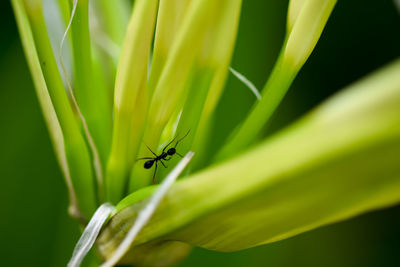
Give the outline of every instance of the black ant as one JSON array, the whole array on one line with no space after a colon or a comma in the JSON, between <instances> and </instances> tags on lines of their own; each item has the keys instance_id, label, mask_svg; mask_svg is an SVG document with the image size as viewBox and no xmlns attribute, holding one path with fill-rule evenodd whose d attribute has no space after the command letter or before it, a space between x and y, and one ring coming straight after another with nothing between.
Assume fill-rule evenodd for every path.
<instances>
[{"instance_id":1,"label":"black ant","mask_svg":"<svg viewBox=\"0 0 400 267\"><path fill-rule=\"evenodd\" d=\"M155 157L148 157L138 158L137 161L139 160L143 160L147 159L149 160L144 163L144 168L146 169L150 169L154 164L155 162L155 169L152 180L153 184L155 184L155 177L157 169L157 162L159 162L165 167L163 168L167 168L168 167L164 164L163 160L168 161L171 159L174 154L176 154L182 158L184 157L176 151L176 148L179 143L180 142L189 134L190 130L182 137L182 138L177 141L174 147L170 148L165 152L166 149L174 142L177 137L176 135L163 149L160 155L155 154L145 143L146 146ZM168 158L166 157L171 156Z\"/></svg>"}]
</instances>

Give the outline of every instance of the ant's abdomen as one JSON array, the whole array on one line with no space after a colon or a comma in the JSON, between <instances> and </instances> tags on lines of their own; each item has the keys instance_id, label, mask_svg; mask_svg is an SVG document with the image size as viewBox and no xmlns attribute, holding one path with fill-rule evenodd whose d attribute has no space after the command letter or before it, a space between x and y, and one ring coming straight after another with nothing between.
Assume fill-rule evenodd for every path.
<instances>
[{"instance_id":1,"label":"ant's abdomen","mask_svg":"<svg viewBox=\"0 0 400 267\"><path fill-rule=\"evenodd\" d=\"M144 168L146 169L149 169L153 166L154 162L154 160L148 160L150 161L146 161L144 164Z\"/></svg>"}]
</instances>

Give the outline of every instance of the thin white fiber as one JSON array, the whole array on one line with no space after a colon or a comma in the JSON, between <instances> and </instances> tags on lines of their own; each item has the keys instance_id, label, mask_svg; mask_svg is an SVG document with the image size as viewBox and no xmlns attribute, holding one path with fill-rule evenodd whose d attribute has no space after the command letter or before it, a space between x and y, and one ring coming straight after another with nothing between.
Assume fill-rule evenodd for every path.
<instances>
[{"instance_id":1,"label":"thin white fiber","mask_svg":"<svg viewBox=\"0 0 400 267\"><path fill-rule=\"evenodd\" d=\"M114 208L114 206L109 203L104 203L98 208L92 217L90 221L84 230L84 231L74 249L73 254L67 266L70 267L79 267L84 258L87 254L93 245L103 225Z\"/></svg>"},{"instance_id":2,"label":"thin white fiber","mask_svg":"<svg viewBox=\"0 0 400 267\"><path fill-rule=\"evenodd\" d=\"M242 82L252 91L258 100L262 99L261 98L261 95L259 91L253 83L243 75L231 67L229 67L230 72Z\"/></svg>"},{"instance_id":3,"label":"thin white fiber","mask_svg":"<svg viewBox=\"0 0 400 267\"><path fill-rule=\"evenodd\" d=\"M78 2L78 0L74 0L73 7L71 12L71 16L68 24L62 38L60 45L60 51L61 52L63 48L64 43L67 35L72 23L76 10ZM62 54L60 53L60 58Z\"/></svg>"}]
</instances>

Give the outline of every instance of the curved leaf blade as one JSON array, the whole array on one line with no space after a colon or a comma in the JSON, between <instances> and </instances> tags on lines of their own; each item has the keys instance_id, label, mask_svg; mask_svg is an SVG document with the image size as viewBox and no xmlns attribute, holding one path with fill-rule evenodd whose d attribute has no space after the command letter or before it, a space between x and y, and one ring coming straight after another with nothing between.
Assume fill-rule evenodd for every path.
<instances>
[{"instance_id":1,"label":"curved leaf blade","mask_svg":"<svg viewBox=\"0 0 400 267\"><path fill-rule=\"evenodd\" d=\"M234 251L280 240L323 225L346 219L371 210L400 203L400 78L398 74L400 70L400 60L392 65L354 85L320 107L293 126L245 154L203 171L177 183L171 189L149 223L137 238L134 245L149 248L148 253L159 253L153 248L164 241L180 241L209 249L221 251ZM104 257L110 257L123 236L134 220L137 212L154 189L145 189L131 195L118 206L119 211L111 220L99 240L99 248Z\"/></svg>"}]
</instances>

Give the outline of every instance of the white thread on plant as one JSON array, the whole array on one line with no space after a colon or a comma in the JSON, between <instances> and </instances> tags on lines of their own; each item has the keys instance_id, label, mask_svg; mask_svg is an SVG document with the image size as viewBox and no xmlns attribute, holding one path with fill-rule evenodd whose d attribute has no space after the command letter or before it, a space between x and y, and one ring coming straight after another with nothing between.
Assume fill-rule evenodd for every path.
<instances>
[{"instance_id":1,"label":"white thread on plant","mask_svg":"<svg viewBox=\"0 0 400 267\"><path fill-rule=\"evenodd\" d=\"M71 83L69 79L68 74L63 62L62 54L64 43L66 39L69 30L72 24L73 19L75 15L78 2L78 0L74 0L73 7L71 12L71 16L67 26L60 43L59 52L59 59L61 67L65 76L69 93L73 104L81 120L86 137L93 155L93 163L96 174L99 192L103 192L103 176L101 163L99 154L97 148L91 135L86 121L80 109L74 94Z\"/></svg>"},{"instance_id":2,"label":"white thread on plant","mask_svg":"<svg viewBox=\"0 0 400 267\"><path fill-rule=\"evenodd\" d=\"M114 210L114 206L109 203L104 203L98 208L92 217L90 221L84 230L79 240L74 249L73 254L67 266L70 267L79 267L84 258L87 254L93 245L103 225L112 211Z\"/></svg>"},{"instance_id":3,"label":"white thread on plant","mask_svg":"<svg viewBox=\"0 0 400 267\"><path fill-rule=\"evenodd\" d=\"M73 7L71 12L71 16L65 31L62 37L59 50L60 54L59 52L60 59L62 59L62 52L61 54L63 47L64 43L66 39L67 35L72 23L73 19L75 15L78 2L78 0L74 0Z\"/></svg>"},{"instance_id":4,"label":"white thread on plant","mask_svg":"<svg viewBox=\"0 0 400 267\"><path fill-rule=\"evenodd\" d=\"M142 229L148 222L158 206L160 202L165 195L168 191L171 186L182 172L188 164L193 157L194 153L190 151L184 157L168 175L160 185L156 192L152 196L147 204L139 213L135 222L119 246L115 251L111 258L110 258L99 267L111 267L118 263L118 262L125 254L129 249L138 234Z\"/></svg>"},{"instance_id":5,"label":"white thread on plant","mask_svg":"<svg viewBox=\"0 0 400 267\"><path fill-rule=\"evenodd\" d=\"M258 100L261 100L261 95L259 91L253 83L243 75L231 67L229 67L229 71L237 78L247 86L254 94Z\"/></svg>"}]
</instances>

